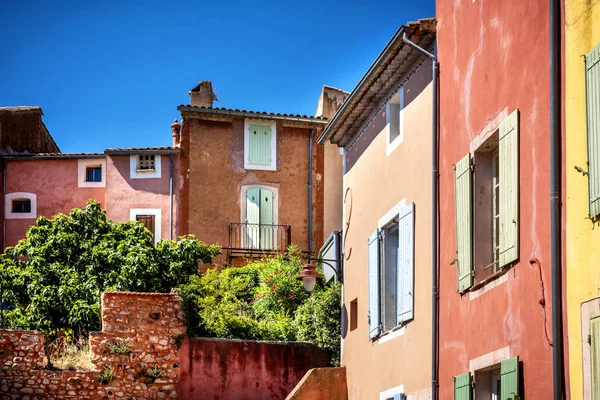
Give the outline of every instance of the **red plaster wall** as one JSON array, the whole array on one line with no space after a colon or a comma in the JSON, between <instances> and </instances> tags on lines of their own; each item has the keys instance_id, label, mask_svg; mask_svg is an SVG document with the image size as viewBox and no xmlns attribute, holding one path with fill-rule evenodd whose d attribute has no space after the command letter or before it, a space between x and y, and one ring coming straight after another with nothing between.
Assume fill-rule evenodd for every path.
<instances>
[{"instance_id":1,"label":"red plaster wall","mask_svg":"<svg viewBox=\"0 0 600 400\"><path fill-rule=\"evenodd\" d=\"M106 206L107 217L116 222L130 221L130 209L137 208L161 208L161 235L163 239L170 239L169 208L169 175L170 171L169 160L169 155L161 155L161 178L131 179L130 174L130 155L106 155L107 177ZM173 201L173 238L176 239L178 234L176 218L181 183L179 168L179 156L175 155L173 159L174 166Z\"/></svg>"},{"instance_id":2,"label":"red plaster wall","mask_svg":"<svg viewBox=\"0 0 600 400\"><path fill-rule=\"evenodd\" d=\"M469 360L508 346L511 356L518 355L522 363L523 396L529 400L545 400L552 397L552 372L551 347L546 340L545 329L550 333L551 319L550 299L549 162L549 52L548 3L540 0L462 1L441 0L437 2L438 42L440 69L440 241L440 399L453 399L453 376L469 371ZM456 257L453 165L469 152L469 143L484 130L485 125L505 111L510 113L517 107L520 111L520 261L508 271L508 281L470 301L468 295L457 295L456 267L449 264ZM530 265L528 261L534 257L540 260L542 278L536 265ZM539 300L545 295L545 311ZM542 282L546 289L542 293Z\"/></svg>"},{"instance_id":3,"label":"red plaster wall","mask_svg":"<svg viewBox=\"0 0 600 400\"><path fill-rule=\"evenodd\" d=\"M298 343L248 341L200 338L188 339L186 337L180 349L180 379L178 391L181 400L195 399L216 400L224 399L231 400L283 400L311 368L328 366L329 362L329 355L312 344Z\"/></svg>"},{"instance_id":4,"label":"red plaster wall","mask_svg":"<svg viewBox=\"0 0 600 400\"><path fill-rule=\"evenodd\" d=\"M8 160L6 166L6 194L17 192L35 193L37 197L37 216L51 217L58 213L67 213L74 207L84 207L89 199L95 199L104 204L105 188L78 188L78 160L72 160L30 160L26 161ZM6 246L14 246L20 238L24 238L27 228L35 223L35 219L6 219Z\"/></svg>"}]
</instances>

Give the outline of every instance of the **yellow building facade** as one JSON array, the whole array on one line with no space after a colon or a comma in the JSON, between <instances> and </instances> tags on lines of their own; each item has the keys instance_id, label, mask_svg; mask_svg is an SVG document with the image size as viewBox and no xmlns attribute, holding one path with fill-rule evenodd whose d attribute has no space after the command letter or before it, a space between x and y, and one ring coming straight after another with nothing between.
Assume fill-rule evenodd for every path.
<instances>
[{"instance_id":1,"label":"yellow building facade","mask_svg":"<svg viewBox=\"0 0 600 400\"><path fill-rule=\"evenodd\" d=\"M600 159L598 139L600 135L600 94L597 90L600 85L600 2L585 0L565 0L565 84L564 88L565 112L565 125L566 226L565 236L566 290L568 333L569 380L572 400L597 400L600 396L600 377L598 369L600 326L600 223L596 214L600 201L596 201L598 190L598 163Z\"/></svg>"}]
</instances>

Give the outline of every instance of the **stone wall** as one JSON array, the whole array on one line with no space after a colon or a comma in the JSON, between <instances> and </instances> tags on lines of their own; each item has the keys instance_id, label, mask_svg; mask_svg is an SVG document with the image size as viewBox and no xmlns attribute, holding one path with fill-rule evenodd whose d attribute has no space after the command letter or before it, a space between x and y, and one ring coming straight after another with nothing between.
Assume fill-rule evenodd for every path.
<instances>
[{"instance_id":1,"label":"stone wall","mask_svg":"<svg viewBox=\"0 0 600 400\"><path fill-rule=\"evenodd\" d=\"M102 297L102 332L90 333L91 360L94 366L94 370L83 372L49 370L47 360L43 350L44 337L41 333L29 331L0 331L0 398L25 400L44 399L146 399L177 398L176 386L179 380L179 358L178 343L182 340L185 330L179 297L173 294L106 292ZM106 382L98 382L101 376L110 377ZM114 343L121 344L120 352L115 348Z\"/></svg>"}]
</instances>

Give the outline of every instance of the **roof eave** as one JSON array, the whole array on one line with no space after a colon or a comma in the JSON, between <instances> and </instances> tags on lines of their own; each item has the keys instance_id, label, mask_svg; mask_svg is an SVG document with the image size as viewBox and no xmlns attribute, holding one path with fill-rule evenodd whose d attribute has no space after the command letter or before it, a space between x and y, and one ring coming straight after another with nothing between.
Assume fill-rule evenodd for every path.
<instances>
[{"instance_id":1,"label":"roof eave","mask_svg":"<svg viewBox=\"0 0 600 400\"><path fill-rule=\"evenodd\" d=\"M181 153L181 149L120 149L108 149L103 153L106 155L139 155L143 154L164 155L172 155L170 154L176 155Z\"/></svg>"},{"instance_id":2,"label":"roof eave","mask_svg":"<svg viewBox=\"0 0 600 400\"><path fill-rule=\"evenodd\" d=\"M212 115L219 115L233 117L254 118L259 119L280 120L309 123L314 123L326 125L329 121L323 118L309 118L278 115L256 112L249 112L230 110L223 110L208 108L203 108L181 105L177 108L182 114L186 113Z\"/></svg>"},{"instance_id":3,"label":"roof eave","mask_svg":"<svg viewBox=\"0 0 600 400\"><path fill-rule=\"evenodd\" d=\"M374 82L370 82L374 77L381 65L383 61L387 59L397 42L403 42L402 37L405 32L411 37L413 33L408 31L411 27L422 26L426 29L431 29L428 25L432 23L435 24L435 20L431 18L426 19L422 19L415 23L410 23L406 26L402 25L384 48L377 58L370 67L350 94L319 137L317 142L322 145L328 140L343 147L340 143L341 139L336 143L332 140L341 124L345 121L348 112L352 112L354 107L361 101L365 93L363 91ZM435 31L428 33L436 35Z\"/></svg>"}]
</instances>

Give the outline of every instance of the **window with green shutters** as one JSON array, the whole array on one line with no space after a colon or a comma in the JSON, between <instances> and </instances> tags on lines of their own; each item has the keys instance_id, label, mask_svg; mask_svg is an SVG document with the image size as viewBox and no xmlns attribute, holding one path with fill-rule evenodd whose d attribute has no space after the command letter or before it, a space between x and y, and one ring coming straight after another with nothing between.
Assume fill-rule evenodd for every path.
<instances>
[{"instance_id":1,"label":"window with green shutters","mask_svg":"<svg viewBox=\"0 0 600 400\"><path fill-rule=\"evenodd\" d=\"M455 205L457 258L452 262L456 265L458 292L464 293L475 284L486 281L490 277L518 259L519 251L519 111L515 109L475 151L464 156L455 166Z\"/></svg>"},{"instance_id":2,"label":"window with green shutters","mask_svg":"<svg viewBox=\"0 0 600 400\"><path fill-rule=\"evenodd\" d=\"M587 131L588 174L589 202L589 214L590 218L595 219L600 215L600 43L585 56L585 73L586 95Z\"/></svg>"},{"instance_id":3,"label":"window with green shutters","mask_svg":"<svg viewBox=\"0 0 600 400\"><path fill-rule=\"evenodd\" d=\"M505 360L498 364L493 365L473 371L473 374L467 372L454 377L454 400L470 400L474 397L477 400L516 400L521 394L519 391L519 364L518 357L516 356Z\"/></svg>"},{"instance_id":4,"label":"window with green shutters","mask_svg":"<svg viewBox=\"0 0 600 400\"><path fill-rule=\"evenodd\" d=\"M244 143L244 148L245 152L244 159L245 169L276 170L276 127L275 123L266 121L266 122L250 120L246 120L245 124Z\"/></svg>"}]
</instances>

